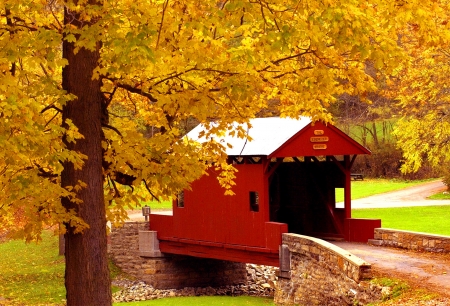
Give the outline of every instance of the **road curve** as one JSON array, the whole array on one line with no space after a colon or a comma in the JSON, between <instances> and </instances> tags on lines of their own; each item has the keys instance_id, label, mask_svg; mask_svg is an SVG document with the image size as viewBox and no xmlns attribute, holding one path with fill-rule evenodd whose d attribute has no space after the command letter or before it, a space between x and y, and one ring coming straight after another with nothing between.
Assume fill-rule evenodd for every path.
<instances>
[{"instance_id":1,"label":"road curve","mask_svg":"<svg viewBox=\"0 0 450 306\"><path fill-rule=\"evenodd\" d=\"M365 244L340 241L331 242L345 250L370 263L378 277L386 275L406 280L418 287L424 287L432 291L435 291L448 296L450 292L450 258L447 254L425 253L382 247L373 246Z\"/></svg>"},{"instance_id":2,"label":"road curve","mask_svg":"<svg viewBox=\"0 0 450 306\"><path fill-rule=\"evenodd\" d=\"M397 277L405 280L417 287L424 287L432 291L440 293L449 297L450 291L450 255L446 254L441 254L411 251L386 247L379 247L366 244L341 241L333 241L331 242L370 263L378 276L387 275L391 277ZM356 200L352 200L352 208L377 208L442 205L450 205L450 200L430 200L426 197L446 190L446 186L440 181L433 181L422 184L397 191L377 195ZM435 303L425 305L450 305L450 298L445 298L443 302Z\"/></svg>"},{"instance_id":3,"label":"road curve","mask_svg":"<svg viewBox=\"0 0 450 306\"><path fill-rule=\"evenodd\" d=\"M415 186L410 187L397 191L390 192L354 200L351 202L352 209L377 208L401 207L418 206L427 206L450 205L450 200L431 200L426 198L429 196L443 191L447 188L440 179L435 181L428 182Z\"/></svg>"}]
</instances>

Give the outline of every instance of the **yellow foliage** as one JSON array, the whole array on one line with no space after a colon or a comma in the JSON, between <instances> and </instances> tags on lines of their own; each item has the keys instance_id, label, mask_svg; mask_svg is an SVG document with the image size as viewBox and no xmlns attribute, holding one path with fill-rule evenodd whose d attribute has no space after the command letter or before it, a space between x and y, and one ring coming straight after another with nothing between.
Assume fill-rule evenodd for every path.
<instances>
[{"instance_id":1,"label":"yellow foliage","mask_svg":"<svg viewBox=\"0 0 450 306\"><path fill-rule=\"evenodd\" d=\"M230 131L231 122L245 122L269 106L269 101L276 100L280 116L309 116L314 120L332 121L327 108L343 93L363 95L375 89L376 81L365 72L365 62L372 61L378 70L386 74L398 72L407 65L408 51L399 44L399 36L409 29L409 37L424 45L439 46L448 36L446 31L437 31L430 22L448 11L445 3L425 0L399 1L376 0L369 3L357 0L255 1L233 0L228 1L156 0L137 1L123 0L108 0L95 5L62 1L34 1L0 0L0 227L14 228L14 214L20 210L27 224L16 232L28 239L35 239L43 227L65 223L72 224L80 231L87 227L72 210L68 211L61 206L60 199L66 196L79 205L84 205L75 197L78 190L90 187L87 181L75 186L58 186L63 163L74 163L81 170L86 156L67 150L62 142L63 136L67 142L90 137L80 134L70 121L63 122L59 111L74 97L61 90L62 68L70 63L62 57L62 41L75 43L77 50L86 49L93 50L101 42L100 60L94 74L85 76L102 82L108 114L104 113L104 161L107 166L104 174L105 198L108 219L118 223L126 217L125 208L135 202L152 197L168 197L189 186L190 182L198 178L213 164L223 170L219 182L230 194L235 171L227 164L222 145L213 142L201 145L180 140L192 124L215 122L211 132ZM79 26L63 21L63 5L80 13ZM132 178L128 186L119 185L126 178ZM236 131L236 135L244 135L244 131ZM411 89L422 86L412 83Z\"/></svg>"},{"instance_id":2,"label":"yellow foliage","mask_svg":"<svg viewBox=\"0 0 450 306\"><path fill-rule=\"evenodd\" d=\"M422 9L416 12L419 19L404 29L401 38L401 44L408 53L410 59L402 62L397 68L393 75L391 83L396 90L394 94L403 110L403 117L395 129L395 134L398 138L398 147L403 150L404 163L402 167L403 172L415 172L420 168L425 160L429 161L433 166L440 167L450 162L450 148L449 144L450 124L449 116L450 106L450 99L448 81L450 70L449 60L450 34L448 21L450 17L449 12L449 3L445 1L435 1L431 3L425 3ZM432 10L434 14L428 15L428 10ZM422 18L428 16L425 23ZM424 35L416 35L421 32ZM425 34L423 30L428 30Z\"/></svg>"}]
</instances>

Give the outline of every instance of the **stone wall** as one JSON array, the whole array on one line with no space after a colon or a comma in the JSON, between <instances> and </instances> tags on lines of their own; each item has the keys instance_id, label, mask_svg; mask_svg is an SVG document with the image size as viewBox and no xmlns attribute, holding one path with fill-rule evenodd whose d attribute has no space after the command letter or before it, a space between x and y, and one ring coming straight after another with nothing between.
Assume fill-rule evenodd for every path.
<instances>
[{"instance_id":1,"label":"stone wall","mask_svg":"<svg viewBox=\"0 0 450 306\"><path fill-rule=\"evenodd\" d=\"M340 248L323 240L295 234L283 234L282 245L287 245L290 255L290 277L279 277L275 294L275 304L280 305L353 305L364 304L381 299L381 289L364 280L371 278L371 268L370 264Z\"/></svg>"},{"instance_id":2,"label":"stone wall","mask_svg":"<svg viewBox=\"0 0 450 306\"><path fill-rule=\"evenodd\" d=\"M148 222L127 222L120 228L113 228L110 237L110 245L109 252L111 257L115 264L125 272L137 278L158 289L178 289L186 287L197 287L234 285L246 282L247 273L245 264L218 260L176 255L167 255L161 254L160 257L152 257L140 256L147 253L140 250L139 233L144 231L148 231Z\"/></svg>"},{"instance_id":3,"label":"stone wall","mask_svg":"<svg viewBox=\"0 0 450 306\"><path fill-rule=\"evenodd\" d=\"M374 231L374 240L369 240L369 244L387 246L413 250L443 253L450 253L450 237L446 236L424 233L400 230L384 228L376 228Z\"/></svg>"}]
</instances>

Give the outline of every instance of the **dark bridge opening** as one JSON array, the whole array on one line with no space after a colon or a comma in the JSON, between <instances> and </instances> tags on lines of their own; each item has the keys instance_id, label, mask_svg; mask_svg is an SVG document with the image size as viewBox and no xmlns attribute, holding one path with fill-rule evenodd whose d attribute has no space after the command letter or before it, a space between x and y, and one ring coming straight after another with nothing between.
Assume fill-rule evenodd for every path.
<instances>
[{"instance_id":1,"label":"dark bridge opening","mask_svg":"<svg viewBox=\"0 0 450 306\"><path fill-rule=\"evenodd\" d=\"M284 162L279 165L269 180L269 211L270 221L277 222L288 223L288 232L318 237L331 238L344 238L344 227L345 213L343 208L336 208L335 191L336 188L343 188L345 184L345 175L341 169L332 161L320 161L315 158L306 158L302 160L298 159L294 159L290 162Z\"/></svg>"}]
</instances>

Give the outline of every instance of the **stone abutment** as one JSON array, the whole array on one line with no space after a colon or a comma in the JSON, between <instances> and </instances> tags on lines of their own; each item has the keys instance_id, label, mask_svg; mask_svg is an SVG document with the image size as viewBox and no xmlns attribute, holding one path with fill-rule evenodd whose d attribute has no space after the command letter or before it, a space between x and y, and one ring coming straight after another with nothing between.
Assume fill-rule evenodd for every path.
<instances>
[{"instance_id":1,"label":"stone abutment","mask_svg":"<svg viewBox=\"0 0 450 306\"><path fill-rule=\"evenodd\" d=\"M422 251L440 253L450 253L450 237L441 235L427 233L393 229L385 228L376 228L374 231L374 239L369 240L370 244L381 246L387 246L418 251Z\"/></svg>"},{"instance_id":2,"label":"stone abutment","mask_svg":"<svg viewBox=\"0 0 450 306\"><path fill-rule=\"evenodd\" d=\"M381 299L381 288L371 284L367 281L371 276L371 268L370 264L334 245L320 239L294 234L283 234L283 243L280 247L280 269L277 274L278 278L273 277L271 284L262 284L261 286L275 287L275 304L280 305L361 305ZM155 232L148 231L148 222L127 222L120 228L113 228L110 238L110 255L114 262L125 272L157 289L181 289L187 287L217 287L243 284L248 282L246 264L220 260L199 258L187 256L160 254Z\"/></svg>"},{"instance_id":3,"label":"stone abutment","mask_svg":"<svg viewBox=\"0 0 450 306\"><path fill-rule=\"evenodd\" d=\"M148 222L126 222L121 228L112 228L109 251L110 255L115 264L125 272L137 278L158 289L178 289L186 287L205 287L209 286L214 287L239 284L246 282L247 274L245 264L227 261L208 259L177 255L164 255L159 252L157 245L156 232L148 232Z\"/></svg>"},{"instance_id":4,"label":"stone abutment","mask_svg":"<svg viewBox=\"0 0 450 306\"><path fill-rule=\"evenodd\" d=\"M288 259L282 259L280 275L275 293L275 304L280 305L362 305L381 299L381 288L366 281L372 277L370 264L340 248L323 240L311 237L294 234L283 234L282 245L290 251L285 251L283 256L288 256ZM290 260L285 265L290 267L288 274L283 267L284 260Z\"/></svg>"}]
</instances>

